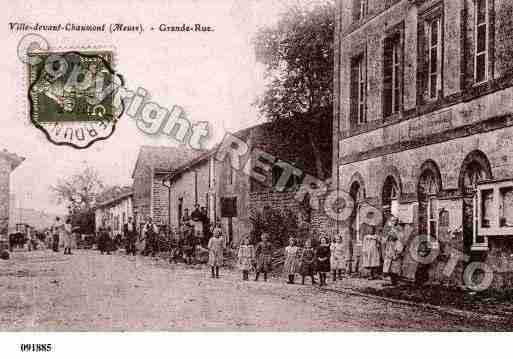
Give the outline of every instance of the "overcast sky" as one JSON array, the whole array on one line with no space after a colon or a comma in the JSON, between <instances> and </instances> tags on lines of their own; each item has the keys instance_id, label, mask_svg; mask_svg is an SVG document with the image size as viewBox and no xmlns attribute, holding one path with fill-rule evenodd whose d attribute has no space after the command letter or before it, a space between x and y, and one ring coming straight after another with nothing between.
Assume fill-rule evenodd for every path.
<instances>
[{"instance_id":1,"label":"overcast sky","mask_svg":"<svg viewBox=\"0 0 513 359\"><path fill-rule=\"evenodd\" d=\"M287 3L303 2L295 0L208 0L137 1L121 0L108 2L87 0L67 1L21 1L2 10L3 23L2 42L4 51L2 61L2 88L3 129L0 133L0 146L27 158L11 176L11 192L23 207L58 212L64 211L63 205L58 207L49 190L49 186L89 165L98 169L106 184L129 185L138 150L141 145L173 145L168 138L142 134L128 117L122 117L114 134L110 139L96 143L88 150L77 150L48 143L42 132L30 124L26 114L26 89L23 66L16 57L17 44L23 33L9 32L7 23L12 22L68 23L111 23L142 24L148 31L150 26L158 27L162 23L173 25L196 23L214 27L216 31L207 33L147 32L141 35L128 33L42 33L53 48L83 45L106 46L115 49L117 70L126 78L128 88L135 89L140 86L148 90L153 101L165 106L181 105L191 121L208 121L214 130L209 145L221 139L225 130L234 131L261 122L251 104L263 88L263 69L255 60L251 40L258 28L276 22Z\"/></svg>"}]
</instances>

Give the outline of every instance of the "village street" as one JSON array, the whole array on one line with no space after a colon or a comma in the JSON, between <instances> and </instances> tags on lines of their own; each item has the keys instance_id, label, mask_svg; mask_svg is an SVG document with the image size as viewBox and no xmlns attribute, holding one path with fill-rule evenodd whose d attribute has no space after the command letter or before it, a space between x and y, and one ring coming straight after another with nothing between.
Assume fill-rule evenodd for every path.
<instances>
[{"instance_id":1,"label":"village street","mask_svg":"<svg viewBox=\"0 0 513 359\"><path fill-rule=\"evenodd\" d=\"M187 268L181 264L170 264L144 257L128 257L123 254L101 255L95 251L77 251L71 256L45 251L28 252L16 251L12 260L0 262L0 330L38 331L43 330L94 330L98 331L137 330L374 330L483 330L494 328L492 323L468 321L458 317L414 307L368 298L322 291L309 285L287 285L277 278L267 282L241 281L239 271L223 270L219 279L210 279L208 271L199 267Z\"/></svg>"}]
</instances>

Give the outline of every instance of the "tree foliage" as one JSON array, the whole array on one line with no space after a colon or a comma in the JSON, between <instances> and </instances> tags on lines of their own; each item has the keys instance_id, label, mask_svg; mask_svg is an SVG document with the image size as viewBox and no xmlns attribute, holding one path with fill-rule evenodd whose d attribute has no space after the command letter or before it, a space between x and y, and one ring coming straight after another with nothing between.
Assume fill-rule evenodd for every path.
<instances>
[{"instance_id":1,"label":"tree foliage","mask_svg":"<svg viewBox=\"0 0 513 359\"><path fill-rule=\"evenodd\" d=\"M57 185L49 187L55 195L58 203L67 203L70 207L70 212L87 211L91 209L94 204L94 201L97 195L104 187L103 183L97 171L91 167L87 167L82 171L73 175L69 178L61 180Z\"/></svg>"},{"instance_id":2,"label":"tree foliage","mask_svg":"<svg viewBox=\"0 0 513 359\"><path fill-rule=\"evenodd\" d=\"M254 38L254 43L257 60L265 65L266 71L265 75L268 81L264 94L256 102L259 111L271 120L288 118L293 119L299 114L304 114L324 112L331 114L333 91L333 47L335 5L330 0L308 8L296 5L289 8L275 26L261 29Z\"/></svg>"}]
</instances>

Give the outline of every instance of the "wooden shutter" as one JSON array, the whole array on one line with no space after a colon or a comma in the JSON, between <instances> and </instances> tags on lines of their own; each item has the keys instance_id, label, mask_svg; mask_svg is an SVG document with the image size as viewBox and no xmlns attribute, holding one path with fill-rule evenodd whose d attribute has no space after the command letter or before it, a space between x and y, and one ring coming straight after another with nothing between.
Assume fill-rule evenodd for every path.
<instances>
[{"instance_id":1,"label":"wooden shutter","mask_svg":"<svg viewBox=\"0 0 513 359\"><path fill-rule=\"evenodd\" d=\"M351 63L350 86L350 121L351 127L357 127L358 111L358 75L359 77L358 69L359 57L357 57L352 59Z\"/></svg>"},{"instance_id":2,"label":"wooden shutter","mask_svg":"<svg viewBox=\"0 0 513 359\"><path fill-rule=\"evenodd\" d=\"M387 38L384 42L383 67L383 117L387 117L391 115L393 111L392 106L392 95L393 89L392 85L393 67L393 50L394 42L392 38Z\"/></svg>"}]
</instances>

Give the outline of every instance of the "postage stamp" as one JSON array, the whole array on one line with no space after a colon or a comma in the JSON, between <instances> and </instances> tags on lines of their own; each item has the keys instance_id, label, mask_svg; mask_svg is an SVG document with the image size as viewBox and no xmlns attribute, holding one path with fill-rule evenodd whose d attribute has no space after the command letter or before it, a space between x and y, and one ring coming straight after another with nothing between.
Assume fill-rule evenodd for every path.
<instances>
[{"instance_id":1,"label":"postage stamp","mask_svg":"<svg viewBox=\"0 0 513 359\"><path fill-rule=\"evenodd\" d=\"M122 115L122 108L115 106L114 96L118 87L123 85L123 77L113 70L113 54L109 51L68 51L62 52L29 53L28 70L29 85L28 90L29 112L31 122L38 128L44 132L49 141L58 145L68 145L75 148L87 148L97 141L109 138L114 132L116 125L116 120Z\"/></svg>"}]
</instances>

